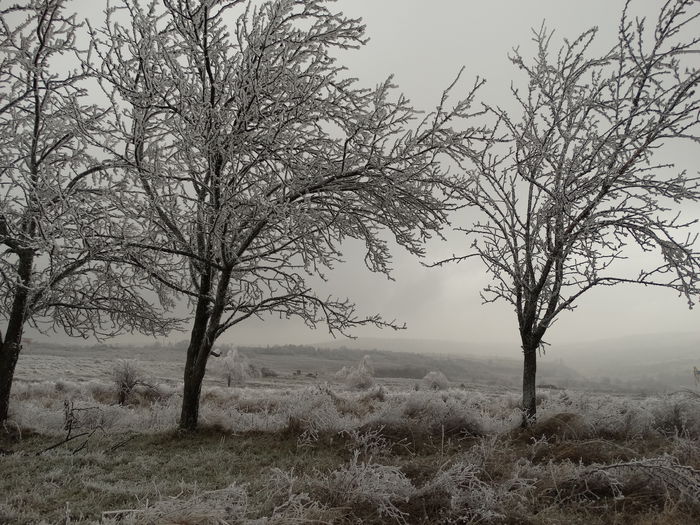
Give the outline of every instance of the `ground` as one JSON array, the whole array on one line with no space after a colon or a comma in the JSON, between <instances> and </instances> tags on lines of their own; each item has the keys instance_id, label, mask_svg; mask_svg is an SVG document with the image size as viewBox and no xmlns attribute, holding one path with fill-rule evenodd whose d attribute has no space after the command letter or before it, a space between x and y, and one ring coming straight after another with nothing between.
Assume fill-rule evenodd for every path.
<instances>
[{"instance_id":1,"label":"ground","mask_svg":"<svg viewBox=\"0 0 700 525\"><path fill-rule=\"evenodd\" d=\"M50 366L68 371L71 357L35 358L36 380L22 375L13 389L10 421L0 431L0 523L177 523L181 524L396 523L421 524L459 523L584 524L687 524L700 522L700 396L692 390L638 397L546 388L540 389L539 420L530 430L519 429L518 393L487 385L450 383L444 390L430 390L427 383L413 380L378 380L362 391L327 374L315 378L286 373L233 388L225 388L213 372L202 394L201 429L193 434L176 431L180 399L175 364L144 363L144 383L129 393L126 406L117 405L117 389L108 372L110 360L79 363L73 369L81 372L50 379Z\"/></svg>"}]
</instances>

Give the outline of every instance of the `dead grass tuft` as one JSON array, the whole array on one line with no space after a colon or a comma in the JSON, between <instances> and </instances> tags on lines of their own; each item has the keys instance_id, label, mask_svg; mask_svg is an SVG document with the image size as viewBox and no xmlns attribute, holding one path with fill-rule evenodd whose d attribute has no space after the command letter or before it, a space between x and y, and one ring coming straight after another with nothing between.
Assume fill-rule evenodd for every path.
<instances>
[{"instance_id":1,"label":"dead grass tuft","mask_svg":"<svg viewBox=\"0 0 700 525\"><path fill-rule=\"evenodd\" d=\"M526 429L516 431L515 436L528 441L532 439L538 439L544 436L549 440L562 441L583 439L590 436L591 432L582 416L572 413L560 413L543 419L539 420L533 425Z\"/></svg>"}]
</instances>

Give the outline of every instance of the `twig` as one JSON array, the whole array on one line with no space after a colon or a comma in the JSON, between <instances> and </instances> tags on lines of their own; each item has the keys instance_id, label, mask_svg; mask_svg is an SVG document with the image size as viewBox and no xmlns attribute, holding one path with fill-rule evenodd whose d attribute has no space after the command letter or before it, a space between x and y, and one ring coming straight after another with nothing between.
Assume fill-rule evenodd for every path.
<instances>
[{"instance_id":1,"label":"twig","mask_svg":"<svg viewBox=\"0 0 700 525\"><path fill-rule=\"evenodd\" d=\"M72 436L68 435L61 441L42 450L37 452L36 455L38 456L48 451L52 450L73 440L91 434L91 432L85 432Z\"/></svg>"},{"instance_id":2,"label":"twig","mask_svg":"<svg viewBox=\"0 0 700 525\"><path fill-rule=\"evenodd\" d=\"M134 433L125 439L117 443L108 449L107 452L111 452L110 453L115 451L119 448L123 446L130 441L136 437L136 436Z\"/></svg>"}]
</instances>

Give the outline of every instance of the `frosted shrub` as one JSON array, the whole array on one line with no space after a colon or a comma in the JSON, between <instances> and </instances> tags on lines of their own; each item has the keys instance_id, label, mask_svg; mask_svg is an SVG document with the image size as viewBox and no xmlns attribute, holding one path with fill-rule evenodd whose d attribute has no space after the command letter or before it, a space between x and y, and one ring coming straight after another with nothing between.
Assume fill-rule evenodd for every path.
<instances>
[{"instance_id":1,"label":"frosted shrub","mask_svg":"<svg viewBox=\"0 0 700 525\"><path fill-rule=\"evenodd\" d=\"M397 503L407 502L414 493L415 488L407 477L397 467L359 461L359 452L356 451L348 464L330 473L326 476L319 475L318 486L322 493L323 498L328 500L333 506L348 506L358 511L368 507L380 517L400 523L405 523L406 513L397 508Z\"/></svg>"},{"instance_id":2,"label":"frosted shrub","mask_svg":"<svg viewBox=\"0 0 700 525\"><path fill-rule=\"evenodd\" d=\"M696 438L700 438L700 398L684 392L680 392L666 397L646 400L643 405L652 415L654 419L653 425L656 430L667 436L680 435Z\"/></svg>"},{"instance_id":3,"label":"frosted shrub","mask_svg":"<svg viewBox=\"0 0 700 525\"><path fill-rule=\"evenodd\" d=\"M375 382L374 378L368 372L357 369L352 369L345 378L345 382L348 387L359 390L366 390L374 386Z\"/></svg>"},{"instance_id":4,"label":"frosted shrub","mask_svg":"<svg viewBox=\"0 0 700 525\"><path fill-rule=\"evenodd\" d=\"M477 466L464 461L460 461L445 469L441 469L433 478L417 491L417 497L445 499L449 500L448 509L449 515L460 523L465 522L480 522L504 519L506 508L515 508L521 509L524 498L518 491L525 491L531 489L531 483L515 483L507 482L503 484L482 481L479 476L480 471Z\"/></svg>"},{"instance_id":5,"label":"frosted shrub","mask_svg":"<svg viewBox=\"0 0 700 525\"><path fill-rule=\"evenodd\" d=\"M678 460L668 455L658 457L648 458L608 465L594 465L589 469L594 472L616 472L623 480L631 474L642 474L654 482L661 484L666 491L673 490L696 505L700 505L700 470L679 464Z\"/></svg>"},{"instance_id":6,"label":"frosted shrub","mask_svg":"<svg viewBox=\"0 0 700 525\"><path fill-rule=\"evenodd\" d=\"M357 368L360 373L367 374L374 377L374 368L371 363L371 359L369 355L365 355L361 360Z\"/></svg>"},{"instance_id":7,"label":"frosted shrub","mask_svg":"<svg viewBox=\"0 0 700 525\"><path fill-rule=\"evenodd\" d=\"M44 381L31 383L22 381L15 381L12 388L12 398L19 400L25 400L34 398L55 399L59 399L63 397L63 392L67 389L67 385L62 382L60 387L58 386L59 382Z\"/></svg>"},{"instance_id":8,"label":"frosted shrub","mask_svg":"<svg viewBox=\"0 0 700 525\"><path fill-rule=\"evenodd\" d=\"M611 401L598 409L587 414L588 420L597 434L608 438L631 439L648 436L654 433L653 429L654 419L653 414L637 402L627 400Z\"/></svg>"},{"instance_id":9,"label":"frosted shrub","mask_svg":"<svg viewBox=\"0 0 700 525\"><path fill-rule=\"evenodd\" d=\"M360 390L365 390L370 388L375 385L374 374L374 370L370 362L369 356L364 356L357 367L351 367L345 366L338 371L335 375L336 379L342 380L349 388Z\"/></svg>"},{"instance_id":10,"label":"frosted shrub","mask_svg":"<svg viewBox=\"0 0 700 525\"><path fill-rule=\"evenodd\" d=\"M672 442L671 451L672 456L678 458L679 461L684 464L691 464L700 465L700 438L691 438L677 435L671 437Z\"/></svg>"},{"instance_id":11,"label":"frosted shrub","mask_svg":"<svg viewBox=\"0 0 700 525\"><path fill-rule=\"evenodd\" d=\"M307 389L290 395L280 408L280 414L287 419L289 429L300 433L300 440L305 444L313 443L319 438L321 434L328 433L334 434L351 428L358 423L348 416L343 416L339 413L334 401L329 392L317 389Z\"/></svg>"},{"instance_id":12,"label":"frosted shrub","mask_svg":"<svg viewBox=\"0 0 700 525\"><path fill-rule=\"evenodd\" d=\"M334 376L337 380L344 381L353 370L353 368L348 366L344 366L334 374Z\"/></svg>"},{"instance_id":13,"label":"frosted shrub","mask_svg":"<svg viewBox=\"0 0 700 525\"><path fill-rule=\"evenodd\" d=\"M445 390L449 388L450 382L442 372L438 371L431 371L422 379L426 387L431 390Z\"/></svg>"},{"instance_id":14,"label":"frosted shrub","mask_svg":"<svg viewBox=\"0 0 700 525\"><path fill-rule=\"evenodd\" d=\"M427 433L440 434L458 434L481 435L484 431L477 413L458 398L447 394L433 391L419 391L403 396L390 399L377 414L369 420L375 424L396 428L405 428L411 435L419 435Z\"/></svg>"},{"instance_id":15,"label":"frosted shrub","mask_svg":"<svg viewBox=\"0 0 700 525\"><path fill-rule=\"evenodd\" d=\"M361 431L355 429L343 432L350 440L350 446L353 447L353 451L358 453L363 457L376 457L389 454L394 445L390 440L383 436L383 426L379 428Z\"/></svg>"},{"instance_id":16,"label":"frosted shrub","mask_svg":"<svg viewBox=\"0 0 700 525\"><path fill-rule=\"evenodd\" d=\"M236 523L245 518L248 502L248 497L245 488L233 484L228 487L220 490L203 492L196 492L188 497L179 496L163 499L150 504L147 500L145 507L132 510L123 510L103 512L103 523L117 523L131 525L143 525L157 523Z\"/></svg>"},{"instance_id":17,"label":"frosted shrub","mask_svg":"<svg viewBox=\"0 0 700 525\"><path fill-rule=\"evenodd\" d=\"M111 373L112 380L117 387L118 395L118 401L119 405L125 405L128 397L136 386L140 384L144 384L144 373L140 365L136 360L126 359L121 359L116 361L112 368Z\"/></svg>"},{"instance_id":18,"label":"frosted shrub","mask_svg":"<svg viewBox=\"0 0 700 525\"><path fill-rule=\"evenodd\" d=\"M240 355L237 348L232 349L234 350L229 350L226 356L220 360L220 365L227 383L228 388L232 385L244 385L248 379L254 377L249 362L244 356Z\"/></svg>"}]
</instances>

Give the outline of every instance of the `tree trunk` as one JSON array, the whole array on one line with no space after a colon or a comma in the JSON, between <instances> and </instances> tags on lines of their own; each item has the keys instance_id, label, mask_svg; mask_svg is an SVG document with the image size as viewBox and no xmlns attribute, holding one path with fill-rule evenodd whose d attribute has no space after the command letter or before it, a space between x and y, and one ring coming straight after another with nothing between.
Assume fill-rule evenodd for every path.
<instances>
[{"instance_id":1,"label":"tree trunk","mask_svg":"<svg viewBox=\"0 0 700 525\"><path fill-rule=\"evenodd\" d=\"M179 426L181 430L192 431L196 430L198 422L199 409L201 390L205 368L205 364L200 366L197 362L192 369L192 373L186 378L183 391L183 401Z\"/></svg>"},{"instance_id":2,"label":"tree trunk","mask_svg":"<svg viewBox=\"0 0 700 525\"><path fill-rule=\"evenodd\" d=\"M202 290L209 290L211 286L211 275L203 275L200 287L200 296L195 314L195 318L187 354L184 378L183 402L179 426L181 430L193 431L197 427L201 389L208 359L217 336L217 332L226 301L226 295L231 275L231 269L227 269L220 272L216 294L210 311L209 306L211 301L205 298L206 294Z\"/></svg>"},{"instance_id":3,"label":"tree trunk","mask_svg":"<svg viewBox=\"0 0 700 525\"><path fill-rule=\"evenodd\" d=\"M204 341L209 318L205 311L201 312L198 307L187 352L184 376L183 397L179 427L183 430L192 431L196 429L198 420L200 393L207 360L199 359L200 349Z\"/></svg>"},{"instance_id":4,"label":"tree trunk","mask_svg":"<svg viewBox=\"0 0 700 525\"><path fill-rule=\"evenodd\" d=\"M8 419L10 397L15 368L20 354L24 323L26 316L29 282L30 284L33 261L33 255L20 255L18 271L20 282L16 289L5 338L0 345L0 424Z\"/></svg>"},{"instance_id":5,"label":"tree trunk","mask_svg":"<svg viewBox=\"0 0 700 525\"><path fill-rule=\"evenodd\" d=\"M8 337L1 346L0 353L0 424L8 419L9 405L12 383L16 365L21 349L21 345L15 337L13 341Z\"/></svg>"},{"instance_id":6,"label":"tree trunk","mask_svg":"<svg viewBox=\"0 0 700 525\"><path fill-rule=\"evenodd\" d=\"M537 358L537 346L523 346L524 357L523 380L523 395L522 399L523 411L523 417L522 426L526 427L535 421L537 408L536 401L536 380Z\"/></svg>"},{"instance_id":7,"label":"tree trunk","mask_svg":"<svg viewBox=\"0 0 700 525\"><path fill-rule=\"evenodd\" d=\"M119 390L118 395L118 403L121 407L122 406L126 405L127 395L127 390L126 388L122 386Z\"/></svg>"}]
</instances>

